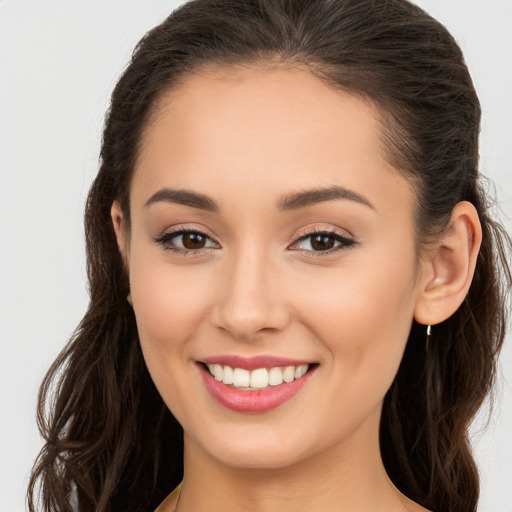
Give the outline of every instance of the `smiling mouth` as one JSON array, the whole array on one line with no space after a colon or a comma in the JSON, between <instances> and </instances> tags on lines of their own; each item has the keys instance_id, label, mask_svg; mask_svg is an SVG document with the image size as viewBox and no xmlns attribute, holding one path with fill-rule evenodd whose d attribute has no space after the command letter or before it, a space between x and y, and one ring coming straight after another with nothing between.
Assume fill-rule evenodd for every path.
<instances>
[{"instance_id":1,"label":"smiling mouth","mask_svg":"<svg viewBox=\"0 0 512 512\"><path fill-rule=\"evenodd\" d=\"M312 371L319 364L315 363L305 364L294 366L279 366L267 368L259 368L251 370L226 365L201 363L215 379L215 380L235 389L247 391L260 391L269 388L282 385L284 383L290 383L303 377L308 371Z\"/></svg>"}]
</instances>

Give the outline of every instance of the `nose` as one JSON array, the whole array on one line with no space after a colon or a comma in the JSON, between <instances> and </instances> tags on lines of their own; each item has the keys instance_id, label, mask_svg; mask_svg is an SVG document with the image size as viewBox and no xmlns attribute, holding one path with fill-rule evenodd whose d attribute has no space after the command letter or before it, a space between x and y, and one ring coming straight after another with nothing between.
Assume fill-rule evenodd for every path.
<instances>
[{"instance_id":1,"label":"nose","mask_svg":"<svg viewBox=\"0 0 512 512\"><path fill-rule=\"evenodd\" d=\"M290 314L286 303L282 280L279 275L279 269L261 252L246 250L225 263L225 271L218 275L221 281L213 316L213 323L217 328L227 332L235 339L250 342L259 339L264 332L275 332L284 328L289 322Z\"/></svg>"}]
</instances>

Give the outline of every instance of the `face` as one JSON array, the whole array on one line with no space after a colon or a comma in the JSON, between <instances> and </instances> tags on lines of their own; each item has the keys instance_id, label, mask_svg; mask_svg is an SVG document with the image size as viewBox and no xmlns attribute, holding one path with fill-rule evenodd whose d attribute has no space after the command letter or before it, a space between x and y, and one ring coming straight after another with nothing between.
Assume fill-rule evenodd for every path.
<instances>
[{"instance_id":1,"label":"face","mask_svg":"<svg viewBox=\"0 0 512 512\"><path fill-rule=\"evenodd\" d=\"M310 457L336 453L376 443L382 400L398 369L411 325L418 292L418 267L413 224L414 195L410 185L384 158L377 115L371 105L358 97L332 89L306 71L252 68L227 73L220 71L195 75L161 99L156 113L145 132L130 191L131 225L129 237L124 240L132 299L145 361L162 398L185 429L186 443L219 462L240 467L282 467Z\"/></svg>"}]
</instances>

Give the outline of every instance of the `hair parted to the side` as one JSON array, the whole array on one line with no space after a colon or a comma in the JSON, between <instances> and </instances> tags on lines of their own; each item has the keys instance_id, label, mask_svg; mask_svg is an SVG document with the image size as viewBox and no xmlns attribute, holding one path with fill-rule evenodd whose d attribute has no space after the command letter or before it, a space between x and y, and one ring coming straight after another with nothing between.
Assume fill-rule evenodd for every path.
<instances>
[{"instance_id":1,"label":"hair parted to the side","mask_svg":"<svg viewBox=\"0 0 512 512\"><path fill-rule=\"evenodd\" d=\"M182 429L167 409L150 379L141 353L133 311L126 301L128 282L110 218L112 201L119 199L126 219L130 219L128 193L142 132L160 95L178 85L185 75L211 65L225 68L256 64L303 67L331 85L371 99L381 113L383 144L390 162L414 184L417 197L417 231L418 245L442 232L456 203L465 199L475 205L482 223L483 243L468 296L454 316L433 328L428 356L425 351L425 327L413 324L401 366L385 399L381 424L381 453L390 478L403 493L432 511L474 512L479 493L478 474L468 443L467 428L494 383L497 357L505 335L507 296L512 280L505 256L511 239L489 213L489 205L478 172L479 103L459 47L443 26L406 0L194 0L181 6L140 41L129 65L115 87L104 130L100 169L89 193L85 221L91 304L71 340L49 371L40 390L38 420L45 444L34 466L28 492L29 509L34 511L39 500L44 511L125 512L153 510L183 478Z\"/></svg>"}]
</instances>

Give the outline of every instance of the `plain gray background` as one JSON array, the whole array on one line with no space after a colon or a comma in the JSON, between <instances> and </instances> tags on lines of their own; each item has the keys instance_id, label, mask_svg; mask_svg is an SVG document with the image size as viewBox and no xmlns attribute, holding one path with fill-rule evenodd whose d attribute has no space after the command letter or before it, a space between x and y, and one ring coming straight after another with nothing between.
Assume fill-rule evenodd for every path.
<instances>
[{"instance_id":1,"label":"plain gray background","mask_svg":"<svg viewBox=\"0 0 512 512\"><path fill-rule=\"evenodd\" d=\"M36 395L43 375L82 317L87 303L82 215L86 193L97 169L102 122L111 91L135 44L145 32L171 12L181 2L157 0L90 0L86 2L67 0L0 0L0 512L25 511L24 496L31 465L41 445L35 422ZM512 0L416 0L419 4L447 26L463 48L479 94L484 112L481 142L481 171L496 181L498 198L507 217L504 221L510 232L512 212L512 122ZM501 362L498 402L490 426L482 433L482 419L477 420L472 430L475 450L482 476L481 512L512 512L512 400L512 352L510 335Z\"/></svg>"}]
</instances>

